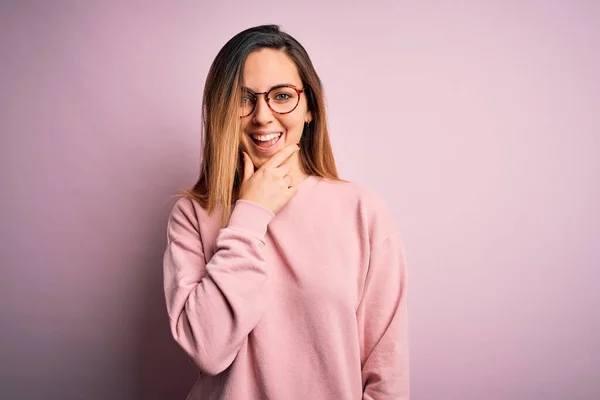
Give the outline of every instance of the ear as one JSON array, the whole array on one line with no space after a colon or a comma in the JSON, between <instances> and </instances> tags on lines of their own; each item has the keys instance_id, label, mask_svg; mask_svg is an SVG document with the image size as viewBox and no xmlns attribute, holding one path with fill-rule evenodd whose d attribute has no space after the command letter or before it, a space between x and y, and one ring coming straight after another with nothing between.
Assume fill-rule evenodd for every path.
<instances>
[{"instance_id":1,"label":"ear","mask_svg":"<svg viewBox=\"0 0 600 400\"><path fill-rule=\"evenodd\" d=\"M305 122L310 123L312 120L312 115L311 111L308 111L305 117Z\"/></svg>"}]
</instances>

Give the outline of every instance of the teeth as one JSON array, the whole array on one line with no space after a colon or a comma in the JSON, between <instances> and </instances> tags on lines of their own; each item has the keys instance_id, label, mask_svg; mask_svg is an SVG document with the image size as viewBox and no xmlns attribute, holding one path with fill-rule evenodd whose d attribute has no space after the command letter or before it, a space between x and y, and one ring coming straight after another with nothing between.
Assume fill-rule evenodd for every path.
<instances>
[{"instance_id":1,"label":"teeth","mask_svg":"<svg viewBox=\"0 0 600 400\"><path fill-rule=\"evenodd\" d=\"M275 134L259 135L252 135L253 138L260 141L268 141L277 138L282 134L280 133L273 133Z\"/></svg>"}]
</instances>

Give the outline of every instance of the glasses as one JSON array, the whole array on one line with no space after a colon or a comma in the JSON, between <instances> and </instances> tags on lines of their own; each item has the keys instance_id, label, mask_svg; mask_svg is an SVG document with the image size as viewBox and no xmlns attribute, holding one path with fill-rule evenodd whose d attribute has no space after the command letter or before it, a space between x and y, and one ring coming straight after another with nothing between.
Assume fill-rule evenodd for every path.
<instances>
[{"instance_id":1,"label":"glasses","mask_svg":"<svg viewBox=\"0 0 600 400\"><path fill-rule=\"evenodd\" d=\"M248 89L243 89L240 105L242 118L252 114L256 106L258 95L264 94L268 107L274 112L278 114L287 114L293 111L298 105L300 100L300 96L304 91L304 89L299 89L292 85L278 85L265 92L257 93L253 92Z\"/></svg>"}]
</instances>

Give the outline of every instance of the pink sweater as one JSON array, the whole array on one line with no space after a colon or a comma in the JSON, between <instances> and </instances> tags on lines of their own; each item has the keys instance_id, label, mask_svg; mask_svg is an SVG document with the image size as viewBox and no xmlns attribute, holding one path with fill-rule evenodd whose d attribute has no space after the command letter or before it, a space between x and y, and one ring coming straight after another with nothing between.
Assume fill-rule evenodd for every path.
<instances>
[{"instance_id":1,"label":"pink sweater","mask_svg":"<svg viewBox=\"0 0 600 400\"><path fill-rule=\"evenodd\" d=\"M168 224L168 243L164 258L164 284L167 308L173 337L200 369L200 374L187 399L276 400L356 400L360 399L393 400L409 400L409 359L407 329L406 266L402 241L384 201L373 191L352 183L333 182L313 175L299 184L297 194L277 215L253 202L242 200L236 202L230 222L226 228L219 229L220 216L218 211L211 216L197 203L185 198L178 200L171 212Z\"/></svg>"}]
</instances>

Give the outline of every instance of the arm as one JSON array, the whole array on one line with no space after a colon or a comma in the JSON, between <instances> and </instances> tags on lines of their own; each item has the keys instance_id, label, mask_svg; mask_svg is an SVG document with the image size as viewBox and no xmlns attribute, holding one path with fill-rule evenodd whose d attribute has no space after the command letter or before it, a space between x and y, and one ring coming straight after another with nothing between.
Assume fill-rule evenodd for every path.
<instances>
[{"instance_id":1,"label":"arm","mask_svg":"<svg viewBox=\"0 0 600 400\"><path fill-rule=\"evenodd\" d=\"M363 392L363 400L408 400L410 396L409 385L409 362L406 294L406 263L400 235L397 231L372 249L362 298L357 311L357 316L360 340Z\"/></svg>"},{"instance_id":2,"label":"arm","mask_svg":"<svg viewBox=\"0 0 600 400\"><path fill-rule=\"evenodd\" d=\"M175 340L195 362L203 373L215 375L223 371L232 363L248 334L257 324L263 313L266 298L265 291L268 275L263 254L267 226L274 216L272 212L254 203L243 200L236 201L228 226L218 232L215 255L206 263L201 239L191 201L183 198L174 207L169 217L167 230L168 241L163 261L164 290L171 331Z\"/></svg>"}]
</instances>

